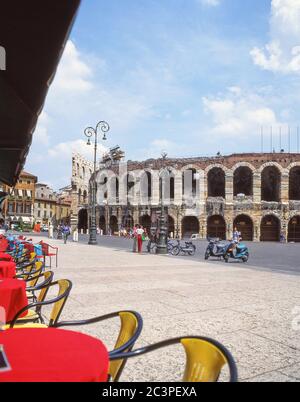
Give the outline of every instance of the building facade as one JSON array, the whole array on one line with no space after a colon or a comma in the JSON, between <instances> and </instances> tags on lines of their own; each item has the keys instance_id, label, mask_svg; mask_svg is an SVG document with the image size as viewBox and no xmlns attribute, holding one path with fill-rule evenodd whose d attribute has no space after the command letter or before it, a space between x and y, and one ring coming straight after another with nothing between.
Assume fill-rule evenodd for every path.
<instances>
[{"instance_id":1,"label":"building facade","mask_svg":"<svg viewBox=\"0 0 300 402\"><path fill-rule=\"evenodd\" d=\"M79 231L88 232L88 215L89 193L89 182L92 175L93 169L93 163L89 161L79 154L75 153L72 156L72 169L71 190L70 194L71 198L71 206L70 217L71 225L73 232L77 227Z\"/></svg>"},{"instance_id":2,"label":"building facade","mask_svg":"<svg viewBox=\"0 0 300 402\"><path fill-rule=\"evenodd\" d=\"M70 185L59 190L59 193L57 194L56 209L56 223L64 223L70 225L71 219L71 215L72 193L72 188Z\"/></svg>"},{"instance_id":3,"label":"building facade","mask_svg":"<svg viewBox=\"0 0 300 402\"><path fill-rule=\"evenodd\" d=\"M3 204L3 215L6 221L9 223L33 225L34 221L35 188L37 181L37 177L27 172L22 171L19 178L18 182L14 188L4 185L3 190L9 194L9 195Z\"/></svg>"},{"instance_id":4,"label":"building facade","mask_svg":"<svg viewBox=\"0 0 300 402\"><path fill-rule=\"evenodd\" d=\"M168 219L169 233L175 237L186 237L197 233L200 238L215 237L231 239L235 226L240 230L245 240L264 241L279 241L281 234L289 241L300 241L300 154L274 153L256 154L237 154L212 158L164 159L153 159L142 162L123 162L115 163L107 161L101 164L97 174L97 225L105 232L116 232L123 227L130 227L139 223L148 228L157 224L162 198ZM81 205L85 215L83 226L88 227L88 209L86 205Z\"/></svg>"},{"instance_id":5,"label":"building facade","mask_svg":"<svg viewBox=\"0 0 300 402\"><path fill-rule=\"evenodd\" d=\"M34 213L35 223L39 223L44 224L54 223L56 216L56 209L57 197L55 192L46 184L41 183L37 183L35 189L35 196Z\"/></svg>"}]
</instances>

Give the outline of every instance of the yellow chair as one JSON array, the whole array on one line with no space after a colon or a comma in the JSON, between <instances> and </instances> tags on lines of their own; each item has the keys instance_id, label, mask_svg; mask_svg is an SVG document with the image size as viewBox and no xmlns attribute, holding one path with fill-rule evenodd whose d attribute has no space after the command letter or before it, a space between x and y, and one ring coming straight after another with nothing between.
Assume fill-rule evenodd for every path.
<instances>
[{"instance_id":1,"label":"yellow chair","mask_svg":"<svg viewBox=\"0 0 300 402\"><path fill-rule=\"evenodd\" d=\"M72 282L66 279L62 279L48 284L41 289L38 297L38 301L30 304L22 309L18 312L10 323L4 328L14 328L29 324L30 323L39 324L43 324L48 327L54 326L57 322L62 312L71 290L72 286ZM46 305L50 305L53 304L53 307L48 320L48 323L46 323L42 314L42 307ZM58 285L58 295L54 298L47 300L46 299L47 294L50 287ZM23 317L19 317L26 311L28 313Z\"/></svg>"},{"instance_id":2,"label":"yellow chair","mask_svg":"<svg viewBox=\"0 0 300 402\"><path fill-rule=\"evenodd\" d=\"M167 340L129 352L114 354L110 356L110 361L113 362L120 359L126 359L139 356L158 349L176 344L180 344L184 347L186 356L186 364L182 382L217 382L224 366L228 364L230 376L229 382L238 382L238 374L236 365L234 359L229 351L220 343L210 338L191 336L186 337L183 337Z\"/></svg>"},{"instance_id":3,"label":"yellow chair","mask_svg":"<svg viewBox=\"0 0 300 402\"><path fill-rule=\"evenodd\" d=\"M16 278L19 278L24 280L27 281L31 278L30 277L35 275L36 274L40 273L44 270L44 266L43 263L38 260L34 260L36 259L33 260L26 264L21 268L17 268L17 273Z\"/></svg>"},{"instance_id":4,"label":"yellow chair","mask_svg":"<svg viewBox=\"0 0 300 402\"><path fill-rule=\"evenodd\" d=\"M29 278L28 283L28 285L26 289L26 295L28 299L32 299L33 301L37 301L41 302L45 300L40 297L36 297L35 293L39 291L40 291L42 296L45 296L45 293L44 288L45 288L52 283L54 275L55 274L51 271L47 271L42 273L38 273L33 276L33 278ZM42 279L42 282L39 282L40 279Z\"/></svg>"},{"instance_id":5,"label":"yellow chair","mask_svg":"<svg viewBox=\"0 0 300 402\"><path fill-rule=\"evenodd\" d=\"M143 326L143 321L141 315L134 311L121 311L86 320L63 322L58 322L53 326L57 328L69 326L78 326L91 324L107 320L112 318L119 317L121 322L121 325L118 337L116 341L114 349L110 352L110 356L124 352L128 352L131 351L141 333ZM109 376L112 381L118 381L126 363L126 359L119 358L118 360L115 360L110 363L109 372Z\"/></svg>"}]
</instances>

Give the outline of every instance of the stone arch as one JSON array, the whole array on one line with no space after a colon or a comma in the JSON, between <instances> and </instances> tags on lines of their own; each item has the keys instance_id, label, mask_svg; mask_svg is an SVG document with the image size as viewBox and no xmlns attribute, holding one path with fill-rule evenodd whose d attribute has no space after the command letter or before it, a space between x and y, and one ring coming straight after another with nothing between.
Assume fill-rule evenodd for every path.
<instances>
[{"instance_id":1,"label":"stone arch","mask_svg":"<svg viewBox=\"0 0 300 402\"><path fill-rule=\"evenodd\" d=\"M110 220L109 225L112 236L113 235L118 232L119 228L118 224L118 220L117 216L113 215L111 217L110 215Z\"/></svg>"},{"instance_id":2,"label":"stone arch","mask_svg":"<svg viewBox=\"0 0 300 402\"><path fill-rule=\"evenodd\" d=\"M289 169L289 199L295 201L300 201L300 164L297 164Z\"/></svg>"},{"instance_id":3,"label":"stone arch","mask_svg":"<svg viewBox=\"0 0 300 402\"><path fill-rule=\"evenodd\" d=\"M151 218L147 213L146 215L142 215L139 220L139 224L141 225L147 230L148 234L150 233L151 225Z\"/></svg>"},{"instance_id":4,"label":"stone arch","mask_svg":"<svg viewBox=\"0 0 300 402\"><path fill-rule=\"evenodd\" d=\"M261 221L261 236L260 240L263 241L273 241L271 242L279 241L280 239L281 224L280 220L276 215L272 214L268 214L263 217Z\"/></svg>"},{"instance_id":5,"label":"stone arch","mask_svg":"<svg viewBox=\"0 0 300 402\"><path fill-rule=\"evenodd\" d=\"M237 169L241 167L248 167L252 172L253 173L257 172L256 171L256 169L251 163L247 162L239 162L235 164L231 169L233 172Z\"/></svg>"},{"instance_id":6,"label":"stone arch","mask_svg":"<svg viewBox=\"0 0 300 402\"><path fill-rule=\"evenodd\" d=\"M166 169L161 169L159 172L159 199L161 200L162 196L162 192L164 189L164 204L167 205L171 204L174 200L175 196L175 182L176 172L173 168L170 168Z\"/></svg>"},{"instance_id":7,"label":"stone arch","mask_svg":"<svg viewBox=\"0 0 300 402\"><path fill-rule=\"evenodd\" d=\"M124 215L122 220L123 224L123 228L124 227L128 230L133 228L134 226L134 220L132 216L133 215L127 214L125 215Z\"/></svg>"},{"instance_id":8,"label":"stone arch","mask_svg":"<svg viewBox=\"0 0 300 402\"><path fill-rule=\"evenodd\" d=\"M196 175L199 175L198 169L196 166L192 165L187 165L189 166L186 166L181 170L182 174L182 191L183 199L186 200L192 199L196 197L197 195L197 189L199 180Z\"/></svg>"},{"instance_id":9,"label":"stone arch","mask_svg":"<svg viewBox=\"0 0 300 402\"><path fill-rule=\"evenodd\" d=\"M78 215L78 231L83 230L84 233L86 233L88 229L88 213L87 209L83 208L79 210Z\"/></svg>"},{"instance_id":10,"label":"stone arch","mask_svg":"<svg viewBox=\"0 0 300 402\"><path fill-rule=\"evenodd\" d=\"M233 180L234 192L234 196L237 196L239 194L243 194L247 196L253 196L253 169L252 169L248 166L243 165L239 165L233 172Z\"/></svg>"},{"instance_id":11,"label":"stone arch","mask_svg":"<svg viewBox=\"0 0 300 402\"><path fill-rule=\"evenodd\" d=\"M210 238L218 238L224 240L226 240L226 222L223 216L219 215L213 215L207 219L207 237Z\"/></svg>"},{"instance_id":12,"label":"stone arch","mask_svg":"<svg viewBox=\"0 0 300 402\"><path fill-rule=\"evenodd\" d=\"M175 219L170 215L168 215L168 234L170 238L172 233L173 234L173 238L174 238L176 234L175 231Z\"/></svg>"},{"instance_id":13,"label":"stone arch","mask_svg":"<svg viewBox=\"0 0 300 402\"><path fill-rule=\"evenodd\" d=\"M208 197L220 197L225 198L226 190L226 173L223 167L217 166L216 166L211 168L211 169L207 171L207 181Z\"/></svg>"},{"instance_id":14,"label":"stone arch","mask_svg":"<svg viewBox=\"0 0 300 402\"><path fill-rule=\"evenodd\" d=\"M299 243L300 241L300 215L294 215L290 220L288 226L288 242L294 242Z\"/></svg>"},{"instance_id":15,"label":"stone arch","mask_svg":"<svg viewBox=\"0 0 300 402\"><path fill-rule=\"evenodd\" d=\"M182 237L191 237L192 234L198 234L200 230L200 223L197 217L195 216L185 216L182 220Z\"/></svg>"},{"instance_id":16,"label":"stone arch","mask_svg":"<svg viewBox=\"0 0 300 402\"><path fill-rule=\"evenodd\" d=\"M283 168L279 163L272 161L268 162L267 162L261 165L258 170L259 173L262 173L265 168L268 167L274 166L275 167L279 170L280 174L281 172L282 174Z\"/></svg>"},{"instance_id":17,"label":"stone arch","mask_svg":"<svg viewBox=\"0 0 300 402\"><path fill-rule=\"evenodd\" d=\"M106 232L106 220L104 215L101 215L99 219L99 227L101 231L102 229L102 231L105 236Z\"/></svg>"},{"instance_id":18,"label":"stone arch","mask_svg":"<svg viewBox=\"0 0 300 402\"><path fill-rule=\"evenodd\" d=\"M248 241L253 241L254 235L254 225L252 220L251 217L245 214L242 214L237 216L234 220L233 224L233 228L237 227L237 229L241 234L242 239Z\"/></svg>"},{"instance_id":19,"label":"stone arch","mask_svg":"<svg viewBox=\"0 0 300 402\"><path fill-rule=\"evenodd\" d=\"M140 178L140 192L141 202L143 205L148 204L152 197L153 189L153 174L152 170L144 169L139 176Z\"/></svg>"},{"instance_id":20,"label":"stone arch","mask_svg":"<svg viewBox=\"0 0 300 402\"><path fill-rule=\"evenodd\" d=\"M270 164L266 166L261 171L261 197L262 201L273 202L280 202L281 196L281 175L282 167L281 170L274 164Z\"/></svg>"}]
</instances>

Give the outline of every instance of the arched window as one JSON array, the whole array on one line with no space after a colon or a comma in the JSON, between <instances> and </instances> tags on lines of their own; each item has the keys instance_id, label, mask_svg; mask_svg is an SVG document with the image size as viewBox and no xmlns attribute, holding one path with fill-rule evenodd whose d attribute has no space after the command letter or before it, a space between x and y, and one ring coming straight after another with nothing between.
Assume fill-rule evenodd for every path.
<instances>
[{"instance_id":1,"label":"arched window","mask_svg":"<svg viewBox=\"0 0 300 402\"><path fill-rule=\"evenodd\" d=\"M244 194L246 196L252 196L253 194L253 176L252 171L249 167L245 166L240 166L242 167L237 168L234 173L234 196L236 196L240 194Z\"/></svg>"},{"instance_id":2,"label":"arched window","mask_svg":"<svg viewBox=\"0 0 300 402\"><path fill-rule=\"evenodd\" d=\"M182 182L183 188L183 196L185 200L191 199L195 197L196 197L197 189L197 173L196 169L191 168L186 170L183 173L183 178Z\"/></svg>"},{"instance_id":3,"label":"arched window","mask_svg":"<svg viewBox=\"0 0 300 402\"><path fill-rule=\"evenodd\" d=\"M272 202L280 202L280 193L281 179L281 175L279 169L275 166L268 166L263 170L261 180L261 197L263 201Z\"/></svg>"},{"instance_id":4,"label":"arched window","mask_svg":"<svg viewBox=\"0 0 300 402\"><path fill-rule=\"evenodd\" d=\"M167 205L174 202L175 192L175 182L174 173L171 171L167 170L163 170L160 174L159 183L159 196L161 201L162 195L163 195L165 205Z\"/></svg>"},{"instance_id":5,"label":"arched window","mask_svg":"<svg viewBox=\"0 0 300 402\"><path fill-rule=\"evenodd\" d=\"M140 182L140 189L141 199L142 203L146 203L151 200L152 196L152 176L150 172L146 171L142 173L142 174Z\"/></svg>"},{"instance_id":6,"label":"arched window","mask_svg":"<svg viewBox=\"0 0 300 402\"><path fill-rule=\"evenodd\" d=\"M298 166L291 169L289 177L289 199L292 200L296 201L300 201L300 166Z\"/></svg>"},{"instance_id":7,"label":"arched window","mask_svg":"<svg viewBox=\"0 0 300 402\"><path fill-rule=\"evenodd\" d=\"M208 174L208 197L221 197L225 198L225 172L220 168L216 167L212 169L211 169Z\"/></svg>"}]
</instances>

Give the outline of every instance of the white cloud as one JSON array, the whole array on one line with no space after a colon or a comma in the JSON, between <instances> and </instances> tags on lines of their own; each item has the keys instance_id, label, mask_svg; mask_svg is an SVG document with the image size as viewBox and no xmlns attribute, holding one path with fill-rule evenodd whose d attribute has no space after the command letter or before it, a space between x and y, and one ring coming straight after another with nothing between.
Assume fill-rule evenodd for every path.
<instances>
[{"instance_id":1,"label":"white cloud","mask_svg":"<svg viewBox=\"0 0 300 402\"><path fill-rule=\"evenodd\" d=\"M50 138L49 135L48 130L49 118L48 114L44 111L43 110L39 117L38 123L34 133L34 139L35 143L48 146Z\"/></svg>"},{"instance_id":2,"label":"white cloud","mask_svg":"<svg viewBox=\"0 0 300 402\"><path fill-rule=\"evenodd\" d=\"M238 95L234 94L230 91L222 97L209 98L203 97L204 112L211 118L211 127L209 131L212 140L215 141L216 137L220 138L235 138L239 141L244 138L253 138L260 133L260 127L277 127L281 124L278 120L275 112L270 108L262 97L254 94L245 94L240 90Z\"/></svg>"},{"instance_id":3,"label":"white cloud","mask_svg":"<svg viewBox=\"0 0 300 402\"><path fill-rule=\"evenodd\" d=\"M74 43L70 40L68 40L65 47L64 52L57 71L53 85L54 89L58 91L67 91L84 92L90 90L93 86L91 81L92 73L90 68L87 63L82 60L82 56L77 49Z\"/></svg>"},{"instance_id":4,"label":"white cloud","mask_svg":"<svg viewBox=\"0 0 300 402\"><path fill-rule=\"evenodd\" d=\"M253 48L250 53L255 64L265 70L287 74L294 73L300 73L300 0L272 0L270 23L270 29L271 41L262 48L256 47Z\"/></svg>"},{"instance_id":5,"label":"white cloud","mask_svg":"<svg viewBox=\"0 0 300 402\"><path fill-rule=\"evenodd\" d=\"M87 142L81 139L78 139L73 141L62 142L56 145L48 150L48 155L52 158L58 159L61 158L64 160L71 160L72 153L76 152L82 155L88 159L93 161L94 153L94 145L87 145ZM98 144L98 159L106 152L107 152L107 148L102 145L103 144Z\"/></svg>"},{"instance_id":6,"label":"white cloud","mask_svg":"<svg viewBox=\"0 0 300 402\"><path fill-rule=\"evenodd\" d=\"M221 0L198 0L200 3L206 6L217 6L219 5Z\"/></svg>"}]
</instances>

